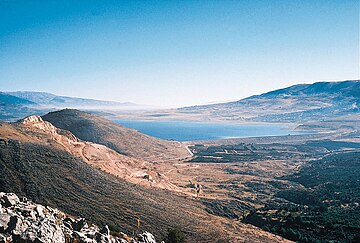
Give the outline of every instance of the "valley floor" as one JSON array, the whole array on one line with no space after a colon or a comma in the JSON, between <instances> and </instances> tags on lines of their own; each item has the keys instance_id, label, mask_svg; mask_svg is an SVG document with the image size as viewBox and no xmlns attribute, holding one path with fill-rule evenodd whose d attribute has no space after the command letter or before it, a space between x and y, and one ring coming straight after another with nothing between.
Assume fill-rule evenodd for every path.
<instances>
[{"instance_id":1,"label":"valley floor","mask_svg":"<svg viewBox=\"0 0 360 243\"><path fill-rule=\"evenodd\" d=\"M214 215L229 219L233 222L242 222L254 225L263 229L291 240L303 242L321 242L335 240L339 242L351 242L358 238L360 230L360 225L356 223L360 216L355 216L354 221L345 222L338 213L346 207L346 213L354 214L360 210L358 201L360 194L356 174L360 167L360 142L357 135L357 129L344 128L331 131L332 126L337 126L336 122L332 122L331 126L317 134L307 135L235 139L190 142L184 143L193 155L191 158L160 162L152 164L154 170L166 175L175 185L181 188L189 196L205 205L208 212ZM306 174L311 169L317 178L325 173L319 163L329 159L334 158L341 160L341 164L333 164L334 169L325 181L312 185L307 185L306 180L300 181L295 179L299 175ZM351 173L344 175L340 172L349 169L345 163L352 161L356 164L350 166ZM334 199L332 195L328 195L328 190L343 196ZM321 188L321 183L330 184L332 189ZM336 229L342 229L341 235L335 233ZM315 191L310 201L305 200ZM354 187L349 190L349 182ZM323 215L318 209L325 210ZM201 190L198 190L200 184Z\"/></svg>"}]
</instances>

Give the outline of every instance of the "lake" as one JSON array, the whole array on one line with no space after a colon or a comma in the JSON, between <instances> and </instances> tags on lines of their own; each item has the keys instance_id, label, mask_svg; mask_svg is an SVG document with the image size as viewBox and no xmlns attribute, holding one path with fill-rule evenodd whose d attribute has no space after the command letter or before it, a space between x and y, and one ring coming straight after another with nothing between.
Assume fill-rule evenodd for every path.
<instances>
[{"instance_id":1,"label":"lake","mask_svg":"<svg viewBox=\"0 0 360 243\"><path fill-rule=\"evenodd\" d=\"M256 137L267 136L292 135L305 134L302 132L291 131L288 127L283 125L251 124L231 124L211 123L203 122L181 121L150 121L128 120L115 120L117 123L127 127L135 129L143 133L162 139L182 141L207 140L233 138Z\"/></svg>"}]
</instances>

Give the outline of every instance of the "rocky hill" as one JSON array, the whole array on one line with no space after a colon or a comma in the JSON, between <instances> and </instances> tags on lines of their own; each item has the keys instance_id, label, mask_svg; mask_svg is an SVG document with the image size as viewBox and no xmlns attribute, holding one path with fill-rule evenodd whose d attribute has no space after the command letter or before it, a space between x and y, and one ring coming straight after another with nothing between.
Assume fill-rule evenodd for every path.
<instances>
[{"instance_id":1,"label":"rocky hill","mask_svg":"<svg viewBox=\"0 0 360 243\"><path fill-rule=\"evenodd\" d=\"M319 82L312 84L300 84L258 95L249 97L238 101L226 103L181 108L177 111L184 114L191 114L194 116L202 116L202 119L219 120L252 121L279 122L303 122L317 120L322 120L346 115L359 113L360 99L360 80L352 80L354 81L332 82Z\"/></svg>"},{"instance_id":2,"label":"rocky hill","mask_svg":"<svg viewBox=\"0 0 360 243\"><path fill-rule=\"evenodd\" d=\"M50 242L63 243L68 242L91 243L107 243L111 242L116 243L156 243L154 236L150 233L146 231L133 237L131 237L122 232L114 234L109 229L107 225L101 227L89 223L83 218L79 218L68 215L56 209L38 204L32 202L25 197L20 200L16 194L0 192L0 243L23 242Z\"/></svg>"},{"instance_id":3,"label":"rocky hill","mask_svg":"<svg viewBox=\"0 0 360 243\"><path fill-rule=\"evenodd\" d=\"M51 112L43 116L42 118L58 127L69 131L82 140L89 141L107 146L122 154L150 161L181 159L189 156L189 152L187 150L181 143L173 141L167 141L155 138L141 133L133 129L127 128L104 118L77 110L69 109L59 111Z\"/></svg>"},{"instance_id":4,"label":"rocky hill","mask_svg":"<svg viewBox=\"0 0 360 243\"><path fill-rule=\"evenodd\" d=\"M111 225L111 227L123 229L127 234L136 230L137 218L141 218L143 230L153 231L160 237L162 232L166 232L168 227L178 227L190 232L194 232L193 225L201 225L202 221L199 217L193 216L190 212L201 213L201 209L196 203L192 203L185 199L165 191L141 187L127 182L93 167L56 145L51 138L32 131L26 132L8 128L5 123L1 127L1 134L8 133L7 138L0 140L0 191L14 192L21 196L25 196L45 205L58 208L69 214L85 217L92 222ZM203 237L207 234L202 233Z\"/></svg>"},{"instance_id":5,"label":"rocky hill","mask_svg":"<svg viewBox=\"0 0 360 243\"><path fill-rule=\"evenodd\" d=\"M133 183L148 186L170 189L178 191L176 187L169 182L165 176L155 172L145 164L143 160L137 159L120 154L113 150L103 145L85 141L79 139L69 131L57 128L47 121L43 121L41 117L37 116L30 116L15 123L15 129L24 133L29 133L29 132L37 134L37 138L42 138L35 142L40 142L44 139L51 139L51 146L64 150L92 166L112 174Z\"/></svg>"},{"instance_id":6,"label":"rocky hill","mask_svg":"<svg viewBox=\"0 0 360 243\"><path fill-rule=\"evenodd\" d=\"M151 186L146 187L128 182L122 178L109 173L105 167L96 167L97 155L93 153L85 159L72 150L87 143L90 148L111 149L98 147L93 143L80 140L70 132L56 128L52 124L42 121L40 117L30 117L15 124L0 123L0 191L17 193L21 197L25 196L36 202L51 207L56 207L68 214L87 218L89 222L101 225L109 225L110 229L131 235L138 230L138 222L141 230L151 232L159 239L163 239L169 228L179 228L184 232L189 242L216 242L243 241L250 238L254 242L279 242L283 239L248 225L210 214L204 204L185 195L176 193ZM148 181L149 177L140 179ZM88 162L93 160L94 164Z\"/></svg>"}]
</instances>

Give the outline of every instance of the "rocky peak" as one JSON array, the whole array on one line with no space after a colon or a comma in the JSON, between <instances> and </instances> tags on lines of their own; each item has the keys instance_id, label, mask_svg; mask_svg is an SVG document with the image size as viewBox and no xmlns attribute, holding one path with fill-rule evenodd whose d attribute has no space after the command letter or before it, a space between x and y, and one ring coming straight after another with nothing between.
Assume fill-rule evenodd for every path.
<instances>
[{"instance_id":1,"label":"rocky peak","mask_svg":"<svg viewBox=\"0 0 360 243\"><path fill-rule=\"evenodd\" d=\"M44 131L56 133L57 128L50 123L43 120L40 116L32 115L33 116L29 116L23 119L18 121L18 124L27 127L33 127Z\"/></svg>"},{"instance_id":2,"label":"rocky peak","mask_svg":"<svg viewBox=\"0 0 360 243\"><path fill-rule=\"evenodd\" d=\"M123 233L117 233L115 237L111 233L109 229L106 225L101 228L96 225L90 224L83 218L78 218L70 216L56 209L36 204L24 198L21 201L16 194L0 192L0 243L25 242L38 242L49 243L53 242L60 243L68 243L72 242L85 243L156 243L154 236L150 233L146 231L134 237L130 237Z\"/></svg>"},{"instance_id":3,"label":"rocky peak","mask_svg":"<svg viewBox=\"0 0 360 243\"><path fill-rule=\"evenodd\" d=\"M35 129L38 131L40 131L51 135L55 140L59 140L63 136L68 140L70 141L77 142L80 140L70 132L65 130L60 129L51 124L50 122L44 121L41 117L36 115L32 115L18 121L17 124L23 127L30 129Z\"/></svg>"},{"instance_id":4,"label":"rocky peak","mask_svg":"<svg viewBox=\"0 0 360 243\"><path fill-rule=\"evenodd\" d=\"M19 121L23 124L27 124L40 123L44 122L40 116L34 115L30 115L32 116L29 116Z\"/></svg>"}]
</instances>

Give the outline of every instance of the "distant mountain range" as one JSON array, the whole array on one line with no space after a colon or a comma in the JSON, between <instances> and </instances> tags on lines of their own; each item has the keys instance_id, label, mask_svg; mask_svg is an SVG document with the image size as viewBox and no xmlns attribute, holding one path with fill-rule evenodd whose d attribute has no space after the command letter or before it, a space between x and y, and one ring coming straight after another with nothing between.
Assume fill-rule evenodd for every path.
<instances>
[{"instance_id":1,"label":"distant mountain range","mask_svg":"<svg viewBox=\"0 0 360 243\"><path fill-rule=\"evenodd\" d=\"M23 98L8 94L9 93L0 93L0 105L24 105L35 104L35 103L29 100L27 100Z\"/></svg>"},{"instance_id":2,"label":"distant mountain range","mask_svg":"<svg viewBox=\"0 0 360 243\"><path fill-rule=\"evenodd\" d=\"M49 93L43 92L21 91L16 92L7 92L2 94L9 96L13 96L31 103L46 106L63 108L64 106L68 106L68 108L73 108L90 107L88 108L97 107L114 107L135 106L139 105L129 102L120 102L97 100L93 99L79 98L63 96L59 96Z\"/></svg>"},{"instance_id":3,"label":"distant mountain range","mask_svg":"<svg viewBox=\"0 0 360 243\"><path fill-rule=\"evenodd\" d=\"M15 92L0 92L0 119L7 120L15 120L32 114L41 115L51 111L66 108L73 108L87 110L96 110L100 111L109 110L122 110L143 109L144 106L128 102L119 102L98 100L63 96L59 96L49 93L43 92L21 91Z\"/></svg>"},{"instance_id":4,"label":"distant mountain range","mask_svg":"<svg viewBox=\"0 0 360 243\"><path fill-rule=\"evenodd\" d=\"M360 80L351 80L353 81L331 82L319 82L312 84L300 84L258 95L253 96L233 102L187 107L178 109L178 112L183 113L197 115L209 120L223 120L246 121L277 122L302 122L316 120L320 120L358 113L360 104Z\"/></svg>"},{"instance_id":5,"label":"distant mountain range","mask_svg":"<svg viewBox=\"0 0 360 243\"><path fill-rule=\"evenodd\" d=\"M142 119L150 117L148 116L164 119L215 121L258 122L306 123L312 121L325 121L329 119L351 115L357 115L360 111L360 80L350 80L352 81L330 82L318 82L311 84L300 84L268 92L260 95L256 95L243 99L237 101L180 108L175 110L163 110L158 114L153 111L142 113L136 113L134 119ZM123 103L117 102L61 96L42 92L0 92L0 119L3 120L13 121L29 115L42 115L48 112L66 108L80 109L108 117L116 117L120 112L123 116L124 110L149 110L150 107L143 106L127 102ZM131 114L134 112L127 112Z\"/></svg>"}]
</instances>

